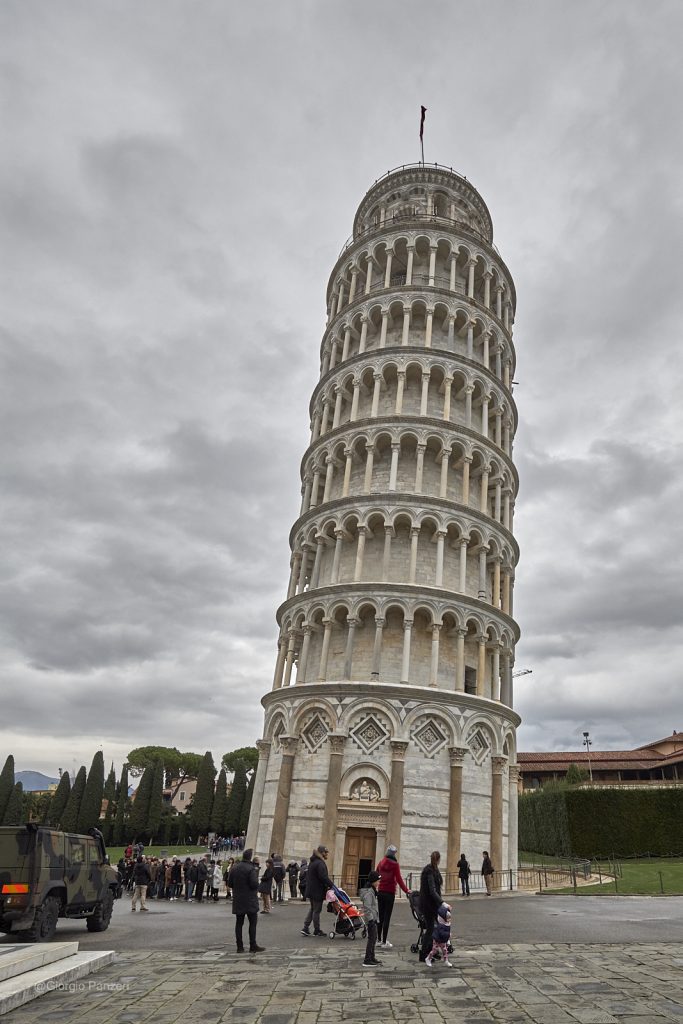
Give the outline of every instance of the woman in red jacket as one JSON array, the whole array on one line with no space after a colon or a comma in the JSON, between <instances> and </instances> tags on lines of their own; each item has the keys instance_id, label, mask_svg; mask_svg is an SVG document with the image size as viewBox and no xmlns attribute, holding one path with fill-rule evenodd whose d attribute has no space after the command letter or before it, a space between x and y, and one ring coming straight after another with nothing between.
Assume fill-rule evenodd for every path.
<instances>
[{"instance_id":1,"label":"woman in red jacket","mask_svg":"<svg viewBox=\"0 0 683 1024\"><path fill-rule=\"evenodd\" d=\"M376 867L380 875L378 891L379 924L378 929L378 946L387 949L393 948L388 939L388 934L396 893L397 884L406 895L410 892L401 875L397 857L397 847L391 844L387 849L385 856Z\"/></svg>"}]
</instances>

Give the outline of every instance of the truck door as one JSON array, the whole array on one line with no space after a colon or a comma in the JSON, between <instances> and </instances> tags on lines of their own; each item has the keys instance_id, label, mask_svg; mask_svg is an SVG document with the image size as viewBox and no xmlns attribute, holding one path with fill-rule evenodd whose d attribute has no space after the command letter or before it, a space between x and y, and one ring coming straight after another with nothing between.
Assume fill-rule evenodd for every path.
<instances>
[{"instance_id":1,"label":"truck door","mask_svg":"<svg viewBox=\"0 0 683 1024\"><path fill-rule=\"evenodd\" d=\"M87 871L85 841L77 836L66 836L65 871L64 875L67 889L67 900L70 908L76 909L87 901L86 887L87 879Z\"/></svg>"}]
</instances>

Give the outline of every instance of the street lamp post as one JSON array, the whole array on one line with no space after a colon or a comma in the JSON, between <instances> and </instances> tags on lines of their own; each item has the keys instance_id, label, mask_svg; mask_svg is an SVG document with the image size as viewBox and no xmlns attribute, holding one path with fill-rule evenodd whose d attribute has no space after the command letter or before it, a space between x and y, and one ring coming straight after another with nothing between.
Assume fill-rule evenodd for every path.
<instances>
[{"instance_id":1,"label":"street lamp post","mask_svg":"<svg viewBox=\"0 0 683 1024\"><path fill-rule=\"evenodd\" d=\"M583 744L586 748L587 753L588 763L590 782L592 783L593 780L591 763L590 756L590 748L592 745L588 731L583 731Z\"/></svg>"}]
</instances>

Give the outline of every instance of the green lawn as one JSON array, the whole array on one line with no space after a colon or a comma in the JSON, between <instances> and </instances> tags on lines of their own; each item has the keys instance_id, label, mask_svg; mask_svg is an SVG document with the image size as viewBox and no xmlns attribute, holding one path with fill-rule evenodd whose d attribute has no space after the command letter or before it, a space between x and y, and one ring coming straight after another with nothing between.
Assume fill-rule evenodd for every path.
<instances>
[{"instance_id":1,"label":"green lawn","mask_svg":"<svg viewBox=\"0 0 683 1024\"><path fill-rule=\"evenodd\" d=\"M603 878L603 884L579 886L576 891L580 895L612 895L616 893L626 895L652 895L656 894L683 895L683 858L677 859L652 859L618 862L622 875L616 879L616 887L613 879L608 880ZM543 891L562 893L573 892L573 887ZM611 872L610 866L605 862L599 866L603 872ZM593 862L593 874L597 876L597 865Z\"/></svg>"},{"instance_id":2,"label":"green lawn","mask_svg":"<svg viewBox=\"0 0 683 1024\"><path fill-rule=\"evenodd\" d=\"M178 846L153 846L145 847L144 852L145 856L152 856L170 858L176 856L184 860L188 856L193 858L202 857L208 852L206 846L190 846L186 844ZM110 846L106 849L111 863L116 864L124 852L125 847ZM226 860L231 856L235 857L235 852L221 851L217 858L221 860Z\"/></svg>"}]
</instances>

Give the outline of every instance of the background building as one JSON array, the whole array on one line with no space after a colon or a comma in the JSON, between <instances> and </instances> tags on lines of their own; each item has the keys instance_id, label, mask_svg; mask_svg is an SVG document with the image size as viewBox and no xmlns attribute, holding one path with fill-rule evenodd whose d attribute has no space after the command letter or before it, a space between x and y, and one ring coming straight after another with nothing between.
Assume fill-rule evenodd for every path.
<instances>
[{"instance_id":1,"label":"background building","mask_svg":"<svg viewBox=\"0 0 683 1024\"><path fill-rule=\"evenodd\" d=\"M520 778L520 790L531 790L540 788L549 781L564 781L570 765L574 764L586 774L586 781L598 786L683 785L683 734L674 731L672 735L631 750L585 751L519 752L518 759Z\"/></svg>"},{"instance_id":2,"label":"background building","mask_svg":"<svg viewBox=\"0 0 683 1024\"><path fill-rule=\"evenodd\" d=\"M516 867L517 774L512 672L518 628L513 619L513 582L519 552L512 533L517 477L511 454L517 419L512 393L515 355L511 337L516 295L510 274L493 243L489 210L473 186L449 167L408 165L386 174L366 193L355 215L352 234L332 270L327 293L328 319L320 350L320 377L310 402L311 439L302 461L302 505L290 536L292 559L287 599L278 611L280 638L272 692L264 696L265 722L247 840L261 855L276 850L288 857L307 855L322 840L329 846L332 868L351 889L391 842L397 844L405 870L420 869L434 848L442 850L442 867L452 872L462 848L472 859L489 847L496 868Z\"/></svg>"}]
</instances>

